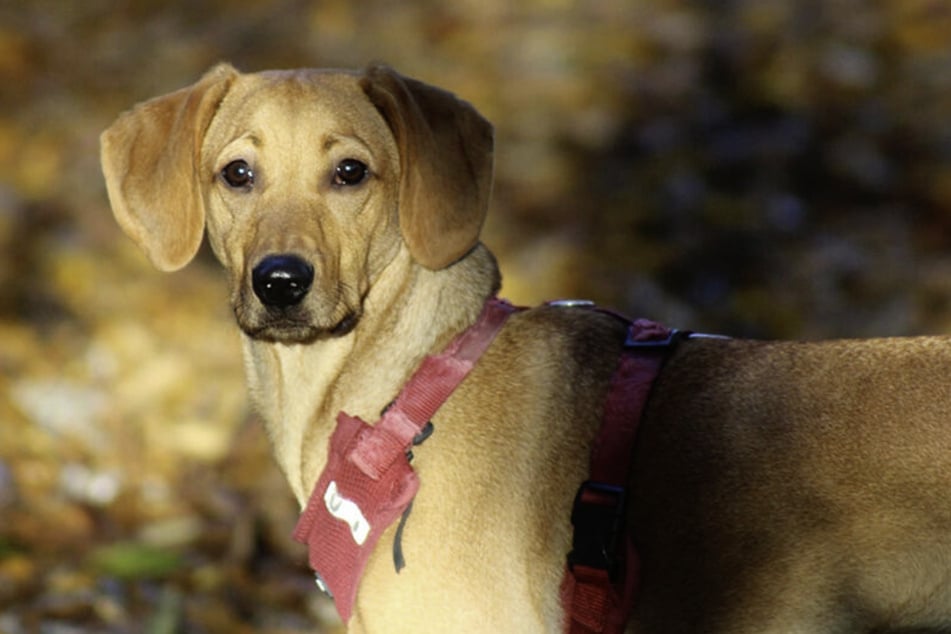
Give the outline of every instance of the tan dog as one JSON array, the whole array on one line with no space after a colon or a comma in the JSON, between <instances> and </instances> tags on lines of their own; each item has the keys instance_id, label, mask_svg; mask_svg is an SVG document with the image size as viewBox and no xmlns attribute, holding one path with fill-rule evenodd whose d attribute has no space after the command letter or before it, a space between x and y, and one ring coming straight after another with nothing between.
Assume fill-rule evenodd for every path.
<instances>
[{"instance_id":1,"label":"tan dog","mask_svg":"<svg viewBox=\"0 0 951 634\"><path fill-rule=\"evenodd\" d=\"M266 422L279 463L302 506L326 461L328 438L340 410L373 422L421 360L471 324L500 283L496 263L478 240L490 193L493 131L471 106L440 90L376 67L356 74L304 70L243 75L222 64L189 88L150 101L121 116L102 136L103 167L113 210L122 227L163 271L183 267L199 248L203 231L230 275L232 305L242 333L250 393ZM630 521L643 559L642 582L631 631L654 633L856 632L951 623L951 341L944 339L885 340L804 344L689 339L679 345L655 387L636 450ZM623 327L610 317L583 310L545 307L514 315L475 369L434 418L436 433L417 451L414 466L423 482L402 541L408 566L397 576L390 558L392 527L369 562L349 628L355 632L559 632L564 622L558 591L571 541L570 511L576 488L586 476L590 445L624 335Z\"/></svg>"}]
</instances>

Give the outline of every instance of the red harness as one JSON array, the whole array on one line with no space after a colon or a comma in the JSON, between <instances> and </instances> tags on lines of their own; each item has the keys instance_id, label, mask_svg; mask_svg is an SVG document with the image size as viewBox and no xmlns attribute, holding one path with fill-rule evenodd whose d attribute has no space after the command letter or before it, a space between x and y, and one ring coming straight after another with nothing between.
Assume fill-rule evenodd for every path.
<instances>
[{"instance_id":1,"label":"red harness","mask_svg":"<svg viewBox=\"0 0 951 634\"><path fill-rule=\"evenodd\" d=\"M317 572L318 585L332 597L344 623L351 617L359 580L382 533L400 517L406 518L420 482L410 464L412 446L425 439L431 431L430 419L467 375L516 307L495 298L488 300L477 322L454 340L441 354L428 356L375 426L340 411L330 442L328 462L295 529L293 538L308 545L310 566ZM571 519L576 531L561 592L566 615L566 631L576 634L621 632L632 607L637 583L637 555L623 526L629 465L638 423L652 385L674 333L653 322L639 320L629 324L629 334L605 404L602 427L592 449L590 478L579 489ZM393 552L398 572L402 564L399 548L401 522Z\"/></svg>"},{"instance_id":2,"label":"red harness","mask_svg":"<svg viewBox=\"0 0 951 634\"><path fill-rule=\"evenodd\" d=\"M460 335L440 354L427 357L380 420L374 426L340 411L330 443L328 460L293 534L297 541L308 544L310 565L317 573L318 585L333 597L338 612L344 622L350 619L358 585L370 555L383 532L399 517L407 512L419 486L419 480L410 463L413 439L424 439L429 421L443 403L467 375L515 308L506 302L493 298L488 301L476 323Z\"/></svg>"},{"instance_id":3,"label":"red harness","mask_svg":"<svg viewBox=\"0 0 951 634\"><path fill-rule=\"evenodd\" d=\"M618 634L624 631L632 610L639 579L639 558L629 530L625 530L627 503L626 497L637 430L655 380L679 332L643 318L632 322L628 321L628 335L606 398L601 427L592 445L589 478L577 491L571 519L574 529L573 542L561 588L562 605L565 611L565 630L570 634Z\"/></svg>"}]
</instances>

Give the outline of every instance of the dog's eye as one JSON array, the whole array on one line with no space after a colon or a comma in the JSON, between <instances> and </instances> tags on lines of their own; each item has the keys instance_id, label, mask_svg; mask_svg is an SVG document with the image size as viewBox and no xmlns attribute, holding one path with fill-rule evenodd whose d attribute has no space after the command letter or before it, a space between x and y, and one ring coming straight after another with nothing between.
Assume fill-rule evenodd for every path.
<instances>
[{"instance_id":1,"label":"dog's eye","mask_svg":"<svg viewBox=\"0 0 951 634\"><path fill-rule=\"evenodd\" d=\"M226 183L231 187L236 188L246 188L253 184L254 178L251 168L246 161L238 159L229 163L221 170L221 176Z\"/></svg>"},{"instance_id":2,"label":"dog's eye","mask_svg":"<svg viewBox=\"0 0 951 634\"><path fill-rule=\"evenodd\" d=\"M339 163L335 169L334 180L334 185L350 186L357 185L365 179L368 173L368 167L363 163L355 159L345 159Z\"/></svg>"}]
</instances>

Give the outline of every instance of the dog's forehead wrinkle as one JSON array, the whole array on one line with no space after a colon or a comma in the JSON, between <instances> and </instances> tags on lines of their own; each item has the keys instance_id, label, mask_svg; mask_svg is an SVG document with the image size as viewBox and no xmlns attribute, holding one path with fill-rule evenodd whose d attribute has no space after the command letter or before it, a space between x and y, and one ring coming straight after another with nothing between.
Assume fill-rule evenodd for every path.
<instances>
[{"instance_id":1,"label":"dog's forehead wrinkle","mask_svg":"<svg viewBox=\"0 0 951 634\"><path fill-rule=\"evenodd\" d=\"M349 114L364 101L368 108L373 108L358 83L354 75L340 73L315 71L311 72L285 73L278 71L272 76L265 74L249 83L244 100L258 102L262 101L273 106L295 107L303 110L313 107L332 110L342 114ZM362 112L357 114L354 120L363 123ZM279 93L282 98L274 99L275 92Z\"/></svg>"},{"instance_id":2,"label":"dog's forehead wrinkle","mask_svg":"<svg viewBox=\"0 0 951 634\"><path fill-rule=\"evenodd\" d=\"M242 132L239 130L234 130L234 138L224 143L220 150L217 152L222 160L230 161L239 158L248 158L247 153L260 149L263 145L262 135L257 131L253 130Z\"/></svg>"},{"instance_id":3,"label":"dog's forehead wrinkle","mask_svg":"<svg viewBox=\"0 0 951 634\"><path fill-rule=\"evenodd\" d=\"M344 152L358 149L364 154L371 157L378 153L374 151L374 143L356 130L348 130L338 132L336 131L326 134L320 145L322 153L329 154L334 150L339 148ZM357 145L357 149L352 147Z\"/></svg>"},{"instance_id":4,"label":"dog's forehead wrinkle","mask_svg":"<svg viewBox=\"0 0 951 634\"><path fill-rule=\"evenodd\" d=\"M222 109L214 136L232 140L223 142L225 147L245 139L254 147L274 146L304 150L310 149L325 154L340 146L346 147L354 143L370 157L381 152L389 154L388 146L395 148L395 141L387 124L351 77L316 73L302 77L288 73L279 73L270 79L251 82L231 96L226 108ZM275 83L281 87L282 99L274 99L271 91ZM237 121L243 122L244 129L236 126Z\"/></svg>"}]
</instances>

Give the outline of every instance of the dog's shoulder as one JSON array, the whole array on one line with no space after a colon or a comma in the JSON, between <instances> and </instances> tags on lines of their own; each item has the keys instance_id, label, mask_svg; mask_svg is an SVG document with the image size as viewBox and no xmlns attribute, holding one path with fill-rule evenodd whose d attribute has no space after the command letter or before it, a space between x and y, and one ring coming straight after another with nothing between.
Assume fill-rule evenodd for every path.
<instances>
[{"instance_id":1,"label":"dog's shoulder","mask_svg":"<svg viewBox=\"0 0 951 634\"><path fill-rule=\"evenodd\" d=\"M599 413L603 406L602 401L613 373L617 366L626 335L626 322L613 316L586 309L549 306L542 306L514 313L476 367L461 391L484 407L494 411L505 410L506 415L514 410L522 416L553 417L568 421L588 418L590 412Z\"/></svg>"},{"instance_id":2,"label":"dog's shoulder","mask_svg":"<svg viewBox=\"0 0 951 634\"><path fill-rule=\"evenodd\" d=\"M515 314L500 336L504 346L509 350L509 356L521 356L540 357L547 362L559 361L565 369L572 365L613 368L616 364L627 333L628 322L608 313L582 306L575 307L552 304L545 304Z\"/></svg>"}]
</instances>

